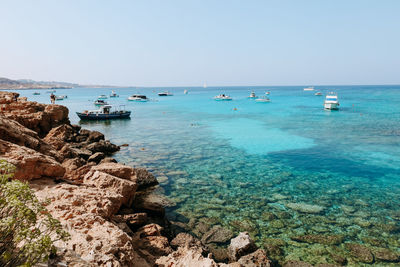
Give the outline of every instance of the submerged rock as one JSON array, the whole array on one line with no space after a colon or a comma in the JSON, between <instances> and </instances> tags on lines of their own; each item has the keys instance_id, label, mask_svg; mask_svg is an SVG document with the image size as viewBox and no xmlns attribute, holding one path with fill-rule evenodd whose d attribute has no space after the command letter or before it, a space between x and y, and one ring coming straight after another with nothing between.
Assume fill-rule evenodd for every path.
<instances>
[{"instance_id":1,"label":"submerged rock","mask_svg":"<svg viewBox=\"0 0 400 267\"><path fill-rule=\"evenodd\" d=\"M328 245L337 245L341 244L344 240L344 236L340 235L303 235L301 236L295 236L291 237L292 240L300 242L312 243L316 243Z\"/></svg>"},{"instance_id":2,"label":"submerged rock","mask_svg":"<svg viewBox=\"0 0 400 267\"><path fill-rule=\"evenodd\" d=\"M216 225L212 228L206 233L204 235L202 238L202 242L205 244L214 243L219 243L221 244L226 243L233 237L233 233L228 229L224 228L223 227L219 225Z\"/></svg>"},{"instance_id":3,"label":"submerged rock","mask_svg":"<svg viewBox=\"0 0 400 267\"><path fill-rule=\"evenodd\" d=\"M259 249L254 252L250 254L241 257L238 261L238 262L241 266L252 267L268 267L272 266L272 263L267 256L266 252L262 249Z\"/></svg>"},{"instance_id":4,"label":"submerged rock","mask_svg":"<svg viewBox=\"0 0 400 267\"><path fill-rule=\"evenodd\" d=\"M381 261L388 262L398 262L400 261L400 257L399 253L397 253L385 248L379 248L381 249L376 249L373 251L376 259Z\"/></svg>"},{"instance_id":5,"label":"submerged rock","mask_svg":"<svg viewBox=\"0 0 400 267\"><path fill-rule=\"evenodd\" d=\"M370 249L362 245L358 244L351 243L347 243L346 246L350 253L353 258L360 262L367 263L373 263L374 261L374 257Z\"/></svg>"},{"instance_id":6,"label":"submerged rock","mask_svg":"<svg viewBox=\"0 0 400 267\"><path fill-rule=\"evenodd\" d=\"M306 213L317 214L322 212L325 208L326 207L316 205L312 205L304 203L290 203L286 204L287 207L296 211L303 212L301 213Z\"/></svg>"},{"instance_id":7,"label":"submerged rock","mask_svg":"<svg viewBox=\"0 0 400 267\"><path fill-rule=\"evenodd\" d=\"M312 267L314 266L306 262L301 261L297 261L292 260L285 262L283 265L283 267Z\"/></svg>"}]
</instances>

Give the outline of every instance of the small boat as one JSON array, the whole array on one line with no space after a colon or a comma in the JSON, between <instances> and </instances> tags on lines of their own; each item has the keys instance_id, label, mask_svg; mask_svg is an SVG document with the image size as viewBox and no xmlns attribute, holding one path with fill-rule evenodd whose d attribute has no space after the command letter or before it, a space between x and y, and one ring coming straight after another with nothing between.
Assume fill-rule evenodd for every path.
<instances>
[{"instance_id":1,"label":"small boat","mask_svg":"<svg viewBox=\"0 0 400 267\"><path fill-rule=\"evenodd\" d=\"M168 91L166 91L158 93L158 96L173 96L173 94L172 93Z\"/></svg>"},{"instance_id":2,"label":"small boat","mask_svg":"<svg viewBox=\"0 0 400 267\"><path fill-rule=\"evenodd\" d=\"M98 99L106 99L109 98L105 95L100 95L99 94Z\"/></svg>"},{"instance_id":3,"label":"small boat","mask_svg":"<svg viewBox=\"0 0 400 267\"><path fill-rule=\"evenodd\" d=\"M339 103L337 94L333 92L331 92L327 94L324 102L324 109L334 110L338 110L339 108Z\"/></svg>"},{"instance_id":4,"label":"small boat","mask_svg":"<svg viewBox=\"0 0 400 267\"><path fill-rule=\"evenodd\" d=\"M322 92L316 92L315 95L318 96L322 96L323 95Z\"/></svg>"},{"instance_id":5,"label":"small boat","mask_svg":"<svg viewBox=\"0 0 400 267\"><path fill-rule=\"evenodd\" d=\"M128 97L129 102L130 101L146 102L150 100L144 95L135 94Z\"/></svg>"},{"instance_id":6,"label":"small boat","mask_svg":"<svg viewBox=\"0 0 400 267\"><path fill-rule=\"evenodd\" d=\"M131 111L126 111L125 109L121 109L117 110L118 109L112 110L112 105L103 105L105 106L101 106L99 110L94 110L88 111L88 110L81 112L76 112L76 113L81 120L100 120L119 119L130 118Z\"/></svg>"},{"instance_id":7,"label":"small boat","mask_svg":"<svg viewBox=\"0 0 400 267\"><path fill-rule=\"evenodd\" d=\"M119 96L113 89L110 95L110 97L119 97Z\"/></svg>"},{"instance_id":8,"label":"small boat","mask_svg":"<svg viewBox=\"0 0 400 267\"><path fill-rule=\"evenodd\" d=\"M230 101L233 99L229 96L224 94L220 94L220 95L214 97L214 100L219 101Z\"/></svg>"},{"instance_id":9,"label":"small boat","mask_svg":"<svg viewBox=\"0 0 400 267\"><path fill-rule=\"evenodd\" d=\"M257 98L255 101L259 103L263 103L270 102L270 99L268 97L262 96L264 97Z\"/></svg>"},{"instance_id":10,"label":"small boat","mask_svg":"<svg viewBox=\"0 0 400 267\"><path fill-rule=\"evenodd\" d=\"M104 100L102 99L97 99L94 103L94 105L98 106L107 105L109 104Z\"/></svg>"},{"instance_id":11,"label":"small boat","mask_svg":"<svg viewBox=\"0 0 400 267\"><path fill-rule=\"evenodd\" d=\"M40 93L38 92L34 92L33 95L40 95Z\"/></svg>"},{"instance_id":12,"label":"small boat","mask_svg":"<svg viewBox=\"0 0 400 267\"><path fill-rule=\"evenodd\" d=\"M314 91L314 87L307 87L302 90L306 91Z\"/></svg>"},{"instance_id":13,"label":"small boat","mask_svg":"<svg viewBox=\"0 0 400 267\"><path fill-rule=\"evenodd\" d=\"M270 91L268 91L264 94L266 95L270 95Z\"/></svg>"},{"instance_id":14,"label":"small boat","mask_svg":"<svg viewBox=\"0 0 400 267\"><path fill-rule=\"evenodd\" d=\"M252 91L248 98L255 98L258 96L256 96L254 91Z\"/></svg>"},{"instance_id":15,"label":"small boat","mask_svg":"<svg viewBox=\"0 0 400 267\"><path fill-rule=\"evenodd\" d=\"M69 97L66 96L68 95L58 95L60 96L56 96L55 99L56 100L63 100Z\"/></svg>"},{"instance_id":16,"label":"small boat","mask_svg":"<svg viewBox=\"0 0 400 267\"><path fill-rule=\"evenodd\" d=\"M184 92L184 94L188 94L188 90L185 89Z\"/></svg>"}]
</instances>

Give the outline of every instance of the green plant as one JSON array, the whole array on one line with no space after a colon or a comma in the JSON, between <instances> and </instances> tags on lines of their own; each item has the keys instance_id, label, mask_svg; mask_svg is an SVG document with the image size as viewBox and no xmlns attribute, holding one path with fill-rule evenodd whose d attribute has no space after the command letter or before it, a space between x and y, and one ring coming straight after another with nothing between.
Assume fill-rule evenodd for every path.
<instances>
[{"instance_id":1,"label":"green plant","mask_svg":"<svg viewBox=\"0 0 400 267\"><path fill-rule=\"evenodd\" d=\"M0 266L31 266L39 262L46 261L52 252L55 252L54 242L61 240L65 241L69 238L69 234L63 230L60 222L52 217L45 207L45 203L39 201L35 196L27 183L12 179L15 167L4 160L0 160Z\"/></svg>"}]
</instances>

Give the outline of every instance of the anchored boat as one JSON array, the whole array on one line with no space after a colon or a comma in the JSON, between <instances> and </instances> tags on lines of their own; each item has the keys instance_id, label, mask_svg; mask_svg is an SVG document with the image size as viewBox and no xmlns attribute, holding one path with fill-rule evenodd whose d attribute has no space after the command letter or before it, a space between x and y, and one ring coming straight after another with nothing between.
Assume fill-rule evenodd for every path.
<instances>
[{"instance_id":1,"label":"anchored boat","mask_svg":"<svg viewBox=\"0 0 400 267\"><path fill-rule=\"evenodd\" d=\"M306 91L314 91L314 87L307 87L302 90Z\"/></svg>"},{"instance_id":2,"label":"anchored boat","mask_svg":"<svg viewBox=\"0 0 400 267\"><path fill-rule=\"evenodd\" d=\"M119 97L119 96L113 89L110 95L110 97Z\"/></svg>"},{"instance_id":3,"label":"anchored boat","mask_svg":"<svg viewBox=\"0 0 400 267\"><path fill-rule=\"evenodd\" d=\"M94 105L98 106L107 105L109 104L104 100L102 99L97 99L94 103Z\"/></svg>"},{"instance_id":4,"label":"anchored boat","mask_svg":"<svg viewBox=\"0 0 400 267\"><path fill-rule=\"evenodd\" d=\"M122 106L120 106L120 109L116 109L112 110L112 106L110 105L104 105L98 110L90 110L92 111L87 110L82 112L76 112L76 113L81 120L102 120L119 119L130 118L131 111L128 111L124 109L121 109Z\"/></svg>"},{"instance_id":5,"label":"anchored boat","mask_svg":"<svg viewBox=\"0 0 400 267\"><path fill-rule=\"evenodd\" d=\"M324 103L324 109L333 110L338 110L339 108L339 103L337 93L331 92L327 94Z\"/></svg>"},{"instance_id":6,"label":"anchored boat","mask_svg":"<svg viewBox=\"0 0 400 267\"><path fill-rule=\"evenodd\" d=\"M130 101L146 102L150 100L144 95L135 94L128 97L129 102Z\"/></svg>"},{"instance_id":7,"label":"anchored boat","mask_svg":"<svg viewBox=\"0 0 400 267\"><path fill-rule=\"evenodd\" d=\"M224 94L220 94L220 95L214 97L214 100L219 101L230 101L233 99L229 96Z\"/></svg>"},{"instance_id":8,"label":"anchored boat","mask_svg":"<svg viewBox=\"0 0 400 267\"><path fill-rule=\"evenodd\" d=\"M261 97L255 100L256 102L261 103L265 103L270 102L270 99L268 97L264 96L262 97Z\"/></svg>"},{"instance_id":9,"label":"anchored boat","mask_svg":"<svg viewBox=\"0 0 400 267\"><path fill-rule=\"evenodd\" d=\"M257 97L254 91L252 91L248 98L256 98Z\"/></svg>"},{"instance_id":10,"label":"anchored boat","mask_svg":"<svg viewBox=\"0 0 400 267\"><path fill-rule=\"evenodd\" d=\"M173 96L173 94L172 93L168 91L166 91L158 93L158 96Z\"/></svg>"}]
</instances>

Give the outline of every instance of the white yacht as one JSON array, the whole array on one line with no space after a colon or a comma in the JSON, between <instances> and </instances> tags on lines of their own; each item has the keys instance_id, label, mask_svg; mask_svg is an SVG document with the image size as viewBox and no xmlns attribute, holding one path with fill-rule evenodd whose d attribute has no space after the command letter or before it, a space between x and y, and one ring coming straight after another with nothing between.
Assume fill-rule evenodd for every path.
<instances>
[{"instance_id":1,"label":"white yacht","mask_svg":"<svg viewBox=\"0 0 400 267\"><path fill-rule=\"evenodd\" d=\"M334 110L338 110L339 108L339 102L337 94L333 92L331 92L327 94L324 102L324 109Z\"/></svg>"},{"instance_id":2,"label":"white yacht","mask_svg":"<svg viewBox=\"0 0 400 267\"><path fill-rule=\"evenodd\" d=\"M158 96L173 96L173 94L172 93L168 91L166 91L158 93Z\"/></svg>"},{"instance_id":3,"label":"white yacht","mask_svg":"<svg viewBox=\"0 0 400 267\"><path fill-rule=\"evenodd\" d=\"M307 87L302 90L306 91L314 91L314 87L310 87L312 86L308 87Z\"/></svg>"},{"instance_id":4,"label":"white yacht","mask_svg":"<svg viewBox=\"0 0 400 267\"><path fill-rule=\"evenodd\" d=\"M252 91L248 98L256 98L257 97L254 91Z\"/></svg>"},{"instance_id":5,"label":"white yacht","mask_svg":"<svg viewBox=\"0 0 400 267\"><path fill-rule=\"evenodd\" d=\"M255 101L259 103L263 103L270 102L270 99L268 97L264 96L261 97L256 99Z\"/></svg>"},{"instance_id":6,"label":"white yacht","mask_svg":"<svg viewBox=\"0 0 400 267\"><path fill-rule=\"evenodd\" d=\"M99 94L98 99L106 99L109 98L105 95L100 95Z\"/></svg>"},{"instance_id":7,"label":"white yacht","mask_svg":"<svg viewBox=\"0 0 400 267\"><path fill-rule=\"evenodd\" d=\"M188 90L186 88L184 91L184 94L188 94Z\"/></svg>"},{"instance_id":8,"label":"white yacht","mask_svg":"<svg viewBox=\"0 0 400 267\"><path fill-rule=\"evenodd\" d=\"M270 91L268 91L264 94L267 95L271 94L270 93Z\"/></svg>"},{"instance_id":9,"label":"white yacht","mask_svg":"<svg viewBox=\"0 0 400 267\"><path fill-rule=\"evenodd\" d=\"M130 101L146 102L150 100L144 95L135 94L128 97L129 102Z\"/></svg>"},{"instance_id":10,"label":"white yacht","mask_svg":"<svg viewBox=\"0 0 400 267\"><path fill-rule=\"evenodd\" d=\"M214 100L219 101L229 101L233 99L229 96L224 94L220 94L220 95L214 97Z\"/></svg>"},{"instance_id":11,"label":"white yacht","mask_svg":"<svg viewBox=\"0 0 400 267\"><path fill-rule=\"evenodd\" d=\"M323 95L322 92L317 92L316 91L315 96L322 96Z\"/></svg>"},{"instance_id":12,"label":"white yacht","mask_svg":"<svg viewBox=\"0 0 400 267\"><path fill-rule=\"evenodd\" d=\"M119 97L119 96L113 89L110 95L110 97Z\"/></svg>"},{"instance_id":13,"label":"white yacht","mask_svg":"<svg viewBox=\"0 0 400 267\"><path fill-rule=\"evenodd\" d=\"M58 95L60 96L56 96L55 99L56 100L63 100L69 97L66 96L68 95Z\"/></svg>"},{"instance_id":14,"label":"white yacht","mask_svg":"<svg viewBox=\"0 0 400 267\"><path fill-rule=\"evenodd\" d=\"M102 99L97 99L94 103L94 105L98 106L107 105L109 104L104 100Z\"/></svg>"}]
</instances>

